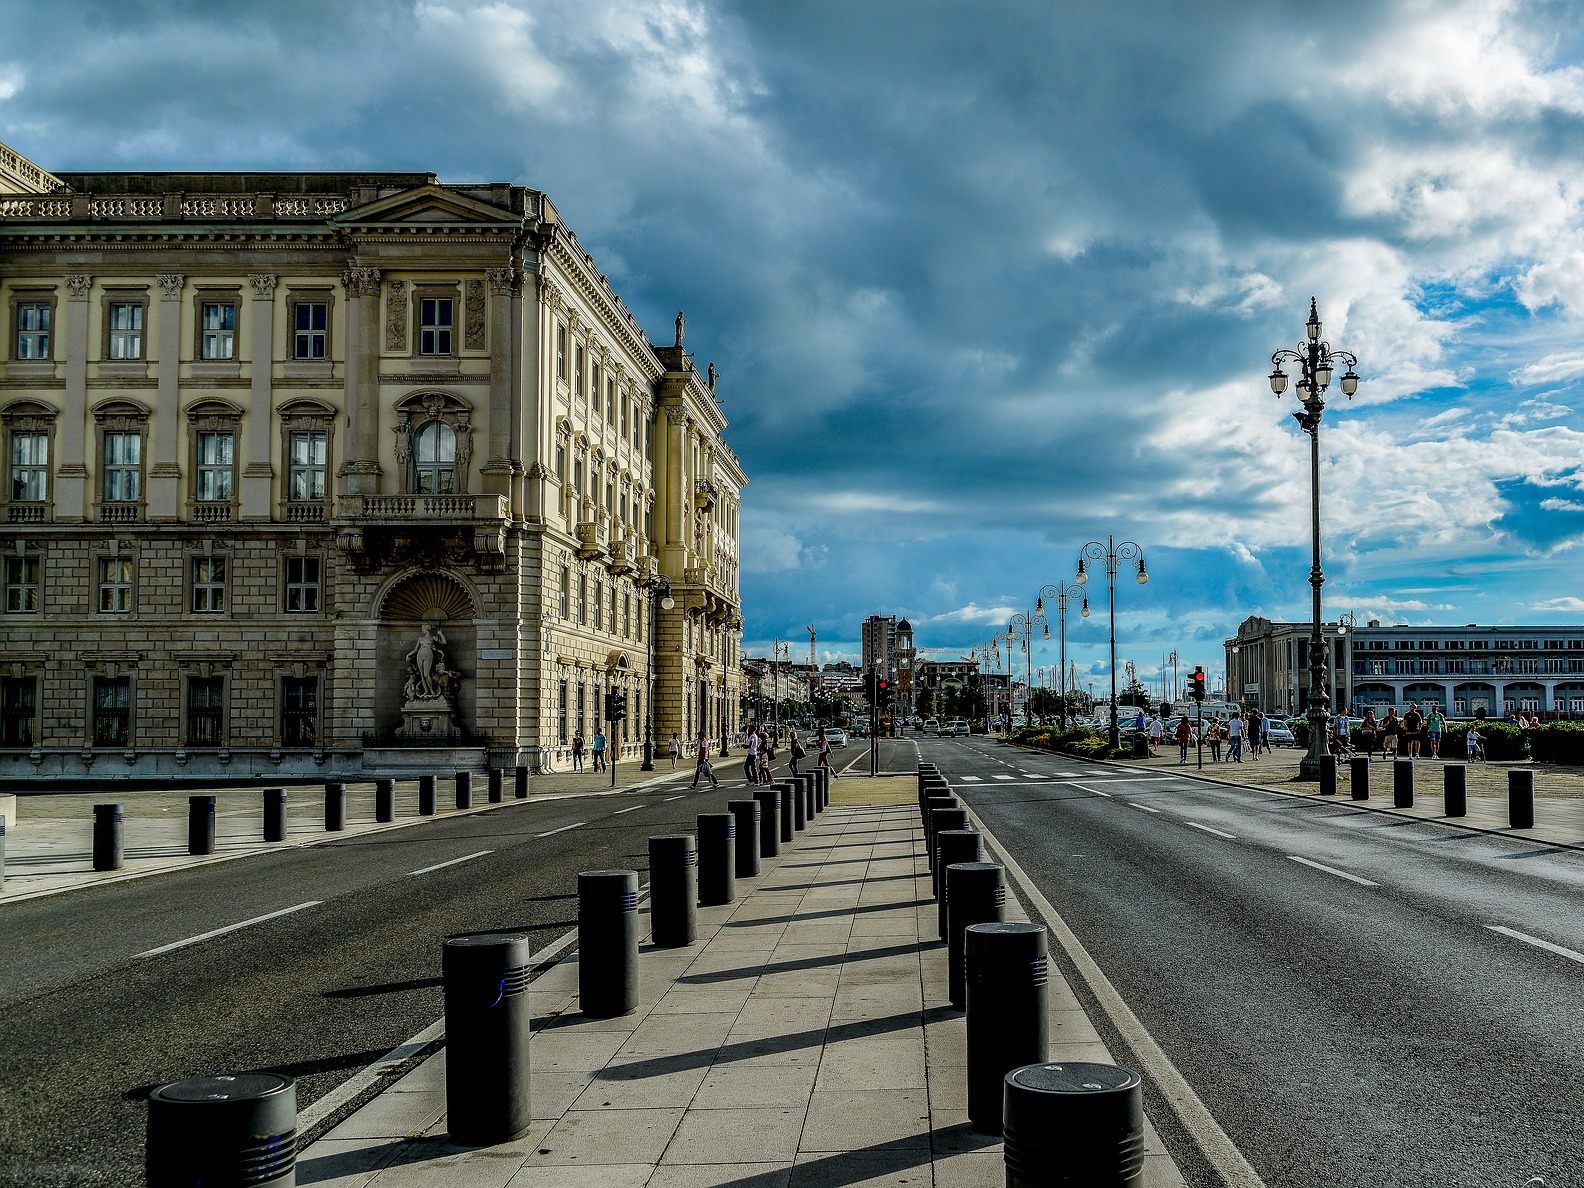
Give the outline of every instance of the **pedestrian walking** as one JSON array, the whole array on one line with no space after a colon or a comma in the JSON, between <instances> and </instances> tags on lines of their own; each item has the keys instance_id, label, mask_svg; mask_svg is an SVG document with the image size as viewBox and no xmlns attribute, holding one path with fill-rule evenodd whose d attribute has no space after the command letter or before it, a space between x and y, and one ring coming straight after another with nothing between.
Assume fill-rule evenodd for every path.
<instances>
[{"instance_id":1,"label":"pedestrian walking","mask_svg":"<svg viewBox=\"0 0 1584 1188\"><path fill-rule=\"evenodd\" d=\"M585 744L585 740L580 731L574 734L572 742L572 771L577 772L583 770Z\"/></svg>"},{"instance_id":2,"label":"pedestrian walking","mask_svg":"<svg viewBox=\"0 0 1584 1188\"><path fill-rule=\"evenodd\" d=\"M697 788L701 776L707 777L713 787L720 787L719 782L715 775L710 759L711 751L710 741L703 730L700 730L695 745L696 765L695 774L689 788Z\"/></svg>"},{"instance_id":3,"label":"pedestrian walking","mask_svg":"<svg viewBox=\"0 0 1584 1188\"><path fill-rule=\"evenodd\" d=\"M606 770L606 737L602 728L597 728L593 740L592 750L593 758L593 770L597 772Z\"/></svg>"},{"instance_id":4,"label":"pedestrian walking","mask_svg":"<svg viewBox=\"0 0 1584 1188\"><path fill-rule=\"evenodd\" d=\"M837 778L837 774L831 763L831 749L829 739L822 729L819 733L817 746L818 760L818 766L829 771L829 778L833 780Z\"/></svg>"},{"instance_id":5,"label":"pedestrian walking","mask_svg":"<svg viewBox=\"0 0 1584 1188\"><path fill-rule=\"evenodd\" d=\"M1439 758L1439 749L1445 726L1445 719L1437 705L1432 705L1426 717L1426 734L1430 757L1434 759Z\"/></svg>"},{"instance_id":6,"label":"pedestrian walking","mask_svg":"<svg viewBox=\"0 0 1584 1188\"><path fill-rule=\"evenodd\" d=\"M1179 748L1179 764L1183 765L1187 763L1189 747L1193 736L1193 730L1186 715L1182 715L1175 728L1175 738Z\"/></svg>"},{"instance_id":7,"label":"pedestrian walking","mask_svg":"<svg viewBox=\"0 0 1584 1188\"><path fill-rule=\"evenodd\" d=\"M1259 716L1259 740L1260 748L1266 755L1270 754L1271 747L1269 735L1270 721L1269 716L1260 711Z\"/></svg>"},{"instance_id":8,"label":"pedestrian walking","mask_svg":"<svg viewBox=\"0 0 1584 1188\"><path fill-rule=\"evenodd\" d=\"M1479 730L1477 724L1471 724L1465 737L1466 753L1469 761L1482 761L1486 759L1483 736Z\"/></svg>"},{"instance_id":9,"label":"pedestrian walking","mask_svg":"<svg viewBox=\"0 0 1584 1188\"><path fill-rule=\"evenodd\" d=\"M764 731L761 736L760 761L760 782L767 784L772 782L772 767L775 757L775 743L773 731Z\"/></svg>"},{"instance_id":10,"label":"pedestrian walking","mask_svg":"<svg viewBox=\"0 0 1584 1188\"><path fill-rule=\"evenodd\" d=\"M673 731L669 741L669 753L671 765L671 769L675 772L681 753L681 742L678 733Z\"/></svg>"},{"instance_id":11,"label":"pedestrian walking","mask_svg":"<svg viewBox=\"0 0 1584 1188\"><path fill-rule=\"evenodd\" d=\"M1164 732L1164 725L1162 720L1159 716L1151 715L1148 728L1149 748L1151 756L1157 755L1161 744Z\"/></svg>"},{"instance_id":12,"label":"pedestrian walking","mask_svg":"<svg viewBox=\"0 0 1584 1188\"><path fill-rule=\"evenodd\" d=\"M1424 724L1424 718L1420 712L1416 702L1412 702L1402 720L1402 736L1406 744L1407 756L1411 759L1418 757L1421 743L1420 735Z\"/></svg>"},{"instance_id":13,"label":"pedestrian walking","mask_svg":"<svg viewBox=\"0 0 1584 1188\"><path fill-rule=\"evenodd\" d=\"M1352 753L1352 747L1350 735L1350 720L1345 712L1332 719L1334 751L1340 758L1349 758Z\"/></svg>"},{"instance_id":14,"label":"pedestrian walking","mask_svg":"<svg viewBox=\"0 0 1584 1188\"><path fill-rule=\"evenodd\" d=\"M789 728L789 771L795 777L800 774L798 768L799 761L807 754L795 728Z\"/></svg>"},{"instance_id":15,"label":"pedestrian walking","mask_svg":"<svg viewBox=\"0 0 1584 1188\"><path fill-rule=\"evenodd\" d=\"M1390 757L1395 758L1398 751L1398 743L1402 728L1401 720L1397 717L1395 707L1390 705L1380 728L1383 758Z\"/></svg>"},{"instance_id":16,"label":"pedestrian walking","mask_svg":"<svg viewBox=\"0 0 1584 1188\"><path fill-rule=\"evenodd\" d=\"M1233 712L1229 717L1227 724L1228 754L1228 761L1242 763L1243 721L1240 715Z\"/></svg>"},{"instance_id":17,"label":"pedestrian walking","mask_svg":"<svg viewBox=\"0 0 1584 1188\"><path fill-rule=\"evenodd\" d=\"M1261 718L1259 711L1251 708L1245 713L1244 732L1247 748L1251 759L1257 761L1259 756L1262 741Z\"/></svg>"},{"instance_id":18,"label":"pedestrian walking","mask_svg":"<svg viewBox=\"0 0 1584 1188\"><path fill-rule=\"evenodd\" d=\"M750 783L757 783L760 778L759 753L760 743L760 737L757 729L751 728L747 731L744 743L745 748L744 767L744 777Z\"/></svg>"},{"instance_id":19,"label":"pedestrian walking","mask_svg":"<svg viewBox=\"0 0 1584 1188\"><path fill-rule=\"evenodd\" d=\"M1374 751L1379 741L1379 727L1374 708L1366 708L1358 730L1359 740L1359 746L1363 747L1367 758L1372 759Z\"/></svg>"},{"instance_id":20,"label":"pedestrian walking","mask_svg":"<svg viewBox=\"0 0 1584 1188\"><path fill-rule=\"evenodd\" d=\"M1219 763L1221 759L1221 728L1219 718L1213 717L1205 728L1204 742L1210 747L1213 763Z\"/></svg>"}]
</instances>

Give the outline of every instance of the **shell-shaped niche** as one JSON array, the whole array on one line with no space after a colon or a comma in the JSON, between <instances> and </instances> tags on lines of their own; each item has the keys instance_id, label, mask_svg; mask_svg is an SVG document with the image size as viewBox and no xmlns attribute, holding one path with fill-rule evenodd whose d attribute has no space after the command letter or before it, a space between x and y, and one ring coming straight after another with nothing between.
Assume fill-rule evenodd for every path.
<instances>
[{"instance_id":1,"label":"shell-shaped niche","mask_svg":"<svg viewBox=\"0 0 1584 1188\"><path fill-rule=\"evenodd\" d=\"M455 581L441 575L432 573L416 575L398 584L386 597L383 614L384 619L402 621L417 621L436 620L447 622L472 619L474 614L471 600L465 589Z\"/></svg>"}]
</instances>

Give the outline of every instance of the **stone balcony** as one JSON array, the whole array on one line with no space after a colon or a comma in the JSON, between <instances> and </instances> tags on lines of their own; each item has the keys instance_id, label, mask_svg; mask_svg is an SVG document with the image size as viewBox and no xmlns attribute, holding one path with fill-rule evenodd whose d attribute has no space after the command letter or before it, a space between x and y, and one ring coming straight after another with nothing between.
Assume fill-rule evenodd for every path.
<instances>
[{"instance_id":1,"label":"stone balcony","mask_svg":"<svg viewBox=\"0 0 1584 1188\"><path fill-rule=\"evenodd\" d=\"M399 524L416 522L433 523L459 523L507 519L509 515L508 497L500 494L400 494L351 496L340 498L340 518L366 523Z\"/></svg>"},{"instance_id":2,"label":"stone balcony","mask_svg":"<svg viewBox=\"0 0 1584 1188\"><path fill-rule=\"evenodd\" d=\"M613 573L622 574L637 572L638 564L637 539L632 536L614 538L610 543L610 567Z\"/></svg>"},{"instance_id":3,"label":"stone balcony","mask_svg":"<svg viewBox=\"0 0 1584 1188\"><path fill-rule=\"evenodd\" d=\"M585 559L602 559L606 557L609 545L608 526L599 519L577 523L576 534L579 541L578 555Z\"/></svg>"},{"instance_id":4,"label":"stone balcony","mask_svg":"<svg viewBox=\"0 0 1584 1188\"><path fill-rule=\"evenodd\" d=\"M337 545L358 568L366 570L389 563L429 561L471 562L483 570L496 570L503 562L510 514L508 497L500 494L397 494L346 496L339 499L335 516Z\"/></svg>"}]
</instances>

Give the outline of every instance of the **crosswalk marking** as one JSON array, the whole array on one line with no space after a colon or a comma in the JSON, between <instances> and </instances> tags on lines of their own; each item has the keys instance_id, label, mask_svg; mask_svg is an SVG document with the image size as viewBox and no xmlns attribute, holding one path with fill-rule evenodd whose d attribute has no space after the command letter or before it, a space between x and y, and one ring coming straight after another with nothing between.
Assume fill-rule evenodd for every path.
<instances>
[{"instance_id":1,"label":"crosswalk marking","mask_svg":"<svg viewBox=\"0 0 1584 1188\"><path fill-rule=\"evenodd\" d=\"M977 775L965 775L960 778L965 782L982 782L982 777Z\"/></svg>"},{"instance_id":2,"label":"crosswalk marking","mask_svg":"<svg viewBox=\"0 0 1584 1188\"><path fill-rule=\"evenodd\" d=\"M993 777L997 780L1007 781L1015 779L1016 777L1012 775L1002 774L998 774Z\"/></svg>"}]
</instances>

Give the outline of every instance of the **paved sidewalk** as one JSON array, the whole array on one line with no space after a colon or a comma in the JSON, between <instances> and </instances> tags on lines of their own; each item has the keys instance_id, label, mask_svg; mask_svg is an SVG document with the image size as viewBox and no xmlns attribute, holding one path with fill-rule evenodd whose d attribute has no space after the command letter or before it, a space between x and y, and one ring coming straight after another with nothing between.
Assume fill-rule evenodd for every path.
<instances>
[{"instance_id":1,"label":"paved sidewalk","mask_svg":"<svg viewBox=\"0 0 1584 1188\"><path fill-rule=\"evenodd\" d=\"M577 1013L575 954L548 970L529 987L536 1031L531 1046L534 1126L520 1139L488 1148L461 1149L446 1142L443 1048L301 1153L297 1183L352 1188L578 1188L703 1188L724 1185L758 1188L905 1184L913 1188L989 1188L1003 1184L1001 1143L968 1129L965 1108L965 1020L947 1004L945 948L938 941L911 775L874 780L852 777L832 784L833 806L755 879L740 880L734 905L701 909L698 942L682 949L641 948L640 1008L622 1019L590 1020ZM1053 964L1050 990L1052 1059L1109 1061L1107 1050ZM1149 1128L1145 1183L1156 1188L1183 1183ZM1008 918L1026 918L1010 895Z\"/></svg>"},{"instance_id":2,"label":"paved sidewalk","mask_svg":"<svg viewBox=\"0 0 1584 1188\"><path fill-rule=\"evenodd\" d=\"M288 812L286 841L264 843L262 787L189 787L158 790L105 789L93 792L23 794L17 797L16 819L7 820L5 884L0 890L0 903L260 853L399 828L456 815L453 776L436 776L436 815L419 817L417 778L395 782L395 821L376 824L373 780L346 782L345 830L324 831L323 784L286 785ZM652 773L641 773L638 762L618 764L616 788L612 789L608 771L530 777L527 802L626 792L686 778L692 770L670 773L668 759ZM93 805L119 802L124 807L124 868L116 873L92 871ZM216 854L192 857L187 850L187 812L189 795L216 796ZM484 773L472 773L470 812L488 809L488 783ZM516 804L512 773L505 772L502 802Z\"/></svg>"}]
</instances>

